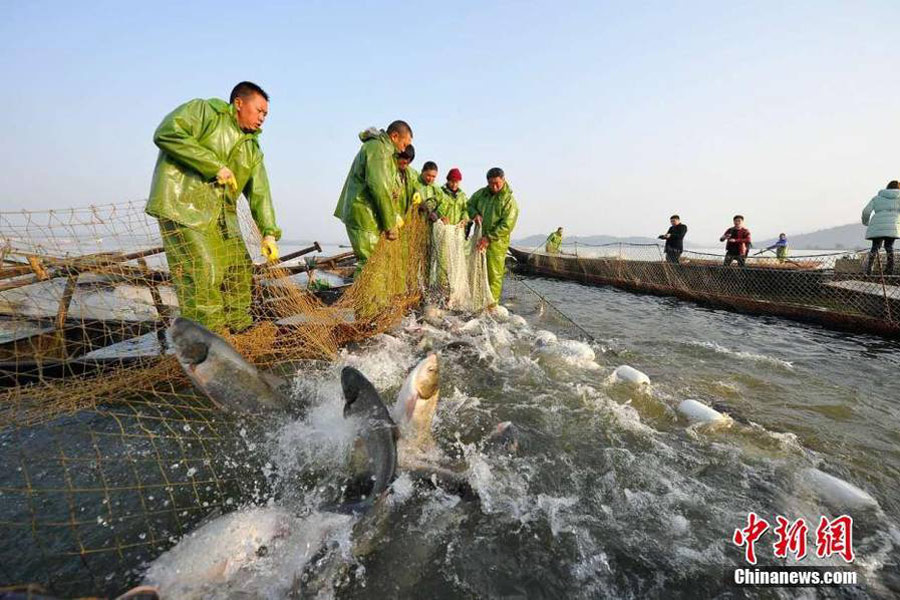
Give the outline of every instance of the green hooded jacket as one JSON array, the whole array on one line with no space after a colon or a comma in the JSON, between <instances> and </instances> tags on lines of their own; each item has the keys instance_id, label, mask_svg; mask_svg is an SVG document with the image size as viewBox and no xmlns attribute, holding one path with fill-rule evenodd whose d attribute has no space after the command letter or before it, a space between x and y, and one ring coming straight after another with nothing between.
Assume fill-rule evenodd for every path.
<instances>
[{"instance_id":1,"label":"green hooded jacket","mask_svg":"<svg viewBox=\"0 0 900 600\"><path fill-rule=\"evenodd\" d=\"M455 194L445 186L442 187L442 195L437 207L438 216L443 218L446 217L450 224L457 224L468 217L468 198L464 191L460 188Z\"/></svg>"},{"instance_id":2,"label":"green hooded jacket","mask_svg":"<svg viewBox=\"0 0 900 600\"><path fill-rule=\"evenodd\" d=\"M398 168L398 176L402 189L399 200L397 204L399 213L401 217L405 215L414 201L415 194L419 193L421 198L421 190L419 185L420 177L419 172L410 165L405 168L405 176L404 178Z\"/></svg>"},{"instance_id":3,"label":"green hooded jacket","mask_svg":"<svg viewBox=\"0 0 900 600\"><path fill-rule=\"evenodd\" d=\"M503 187L497 194L493 194L488 187L481 188L473 194L468 204L468 213L471 219L479 213L482 217L482 234L493 242L500 242L505 246L509 246L510 236L516 224L519 213L518 207L508 183L506 181Z\"/></svg>"},{"instance_id":4,"label":"green hooded jacket","mask_svg":"<svg viewBox=\"0 0 900 600\"><path fill-rule=\"evenodd\" d=\"M259 131L252 133L244 133L238 125L233 106L222 100L213 98L208 100L194 99L180 106L162 120L154 135L154 142L160 149L153 176L149 198L145 211L156 218L166 219L190 228L204 230L216 223L224 205L233 209L241 192L247 197L253 218L263 235L272 235L278 240L282 232L277 226L262 152L258 142ZM225 186L216 184L216 174L224 167L228 167L234 174L239 192L235 193Z\"/></svg>"},{"instance_id":5,"label":"green hooded jacket","mask_svg":"<svg viewBox=\"0 0 900 600\"><path fill-rule=\"evenodd\" d=\"M426 184L423 180L420 173L417 179L417 188L420 193L422 200L429 212L435 212L441 200L443 192L440 187L436 183Z\"/></svg>"},{"instance_id":6,"label":"green hooded jacket","mask_svg":"<svg viewBox=\"0 0 900 600\"><path fill-rule=\"evenodd\" d=\"M396 149L385 131L372 128L359 133L359 138L363 144L352 163L334 213L348 228L374 232L391 230L403 222L397 210L401 205L402 188L394 156Z\"/></svg>"},{"instance_id":7,"label":"green hooded jacket","mask_svg":"<svg viewBox=\"0 0 900 600\"><path fill-rule=\"evenodd\" d=\"M562 236L557 230L549 235L545 243L545 252L554 254L559 252L561 247L562 241Z\"/></svg>"}]
</instances>

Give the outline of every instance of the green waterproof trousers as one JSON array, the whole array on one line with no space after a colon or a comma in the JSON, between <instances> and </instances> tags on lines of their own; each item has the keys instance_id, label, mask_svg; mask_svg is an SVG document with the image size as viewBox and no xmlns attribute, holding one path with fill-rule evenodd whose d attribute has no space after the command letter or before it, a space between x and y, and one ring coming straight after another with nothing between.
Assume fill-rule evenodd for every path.
<instances>
[{"instance_id":1,"label":"green waterproof trousers","mask_svg":"<svg viewBox=\"0 0 900 600\"><path fill-rule=\"evenodd\" d=\"M357 267L356 272L359 273L365 265L368 259L374 251L380 237L377 231L373 231L351 227L347 226L347 234L354 252L357 258Z\"/></svg>"},{"instance_id":2,"label":"green waterproof trousers","mask_svg":"<svg viewBox=\"0 0 900 600\"><path fill-rule=\"evenodd\" d=\"M220 214L218 220L206 230L193 229L163 218L159 222L164 248L182 316L193 320L213 331L224 331L227 327L236 332L243 330L253 324L250 312L252 284L252 264L239 228L236 213L225 208Z\"/></svg>"},{"instance_id":3,"label":"green waterproof trousers","mask_svg":"<svg viewBox=\"0 0 900 600\"><path fill-rule=\"evenodd\" d=\"M486 250L486 258L489 284L494 301L499 303L505 274L505 263L507 251L509 245L508 241L498 240L490 243Z\"/></svg>"}]
</instances>

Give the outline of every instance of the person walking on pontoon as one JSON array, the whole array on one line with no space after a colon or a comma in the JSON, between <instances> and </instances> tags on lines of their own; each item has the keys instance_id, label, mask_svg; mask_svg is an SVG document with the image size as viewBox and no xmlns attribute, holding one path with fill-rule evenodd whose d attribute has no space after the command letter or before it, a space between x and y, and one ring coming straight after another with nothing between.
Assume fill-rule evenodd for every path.
<instances>
[{"instance_id":1,"label":"person walking on pontoon","mask_svg":"<svg viewBox=\"0 0 900 600\"><path fill-rule=\"evenodd\" d=\"M780 233L777 241L763 251L756 254L761 254L762 252L774 250L777 258L778 262L786 262L788 255L788 242L785 233Z\"/></svg>"},{"instance_id":2,"label":"person walking on pontoon","mask_svg":"<svg viewBox=\"0 0 900 600\"><path fill-rule=\"evenodd\" d=\"M744 217L741 215L735 215L733 219L733 227L728 228L719 240L726 242L726 255L724 259L724 266L730 266L733 261L737 260L739 267L745 266L745 261L751 245L751 235L749 230L743 227Z\"/></svg>"},{"instance_id":3,"label":"person walking on pontoon","mask_svg":"<svg viewBox=\"0 0 900 600\"><path fill-rule=\"evenodd\" d=\"M683 250L683 240L687 232L687 226L681 223L679 215L675 214L670 217L670 226L666 234L660 235L659 239L665 239L665 253L666 261L672 263L678 263Z\"/></svg>"},{"instance_id":4,"label":"person walking on pontoon","mask_svg":"<svg viewBox=\"0 0 900 600\"><path fill-rule=\"evenodd\" d=\"M900 182L892 179L887 186L868 202L862 213L862 224L867 226L866 239L871 240L871 247L865 269L866 275L871 274L873 264L876 262L880 248L884 246L886 254L886 268L882 267L882 274L893 275L894 269L894 242L900 235Z\"/></svg>"}]
</instances>

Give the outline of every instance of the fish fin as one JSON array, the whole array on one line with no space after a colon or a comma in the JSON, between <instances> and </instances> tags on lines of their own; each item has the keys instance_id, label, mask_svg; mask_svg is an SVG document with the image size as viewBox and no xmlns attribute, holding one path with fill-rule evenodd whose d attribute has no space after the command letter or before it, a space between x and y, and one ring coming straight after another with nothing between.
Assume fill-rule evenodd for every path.
<instances>
[{"instance_id":1,"label":"fish fin","mask_svg":"<svg viewBox=\"0 0 900 600\"><path fill-rule=\"evenodd\" d=\"M411 420L415 411L416 405L419 399L419 394L415 393L407 401L405 407L405 413L406 421Z\"/></svg>"}]
</instances>

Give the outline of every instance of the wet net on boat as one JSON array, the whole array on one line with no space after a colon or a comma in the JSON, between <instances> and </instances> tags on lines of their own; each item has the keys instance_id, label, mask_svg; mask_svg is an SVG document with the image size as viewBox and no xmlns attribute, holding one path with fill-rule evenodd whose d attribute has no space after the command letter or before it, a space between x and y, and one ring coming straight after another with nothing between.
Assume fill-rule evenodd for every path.
<instances>
[{"instance_id":1,"label":"wet net on boat","mask_svg":"<svg viewBox=\"0 0 900 600\"><path fill-rule=\"evenodd\" d=\"M662 246L654 244L612 244L593 246L578 244L564 247L563 253L554 254L533 250L511 249L521 271L596 284L611 285L636 292L675 296L684 299L747 313L779 316L814 322L836 328L894 336L900 335L900 274L889 273L887 257L882 253L871 257L867 251L828 253L777 258L771 255L749 256L742 267L735 261L726 267L723 256L685 250L677 263L667 261Z\"/></svg>"},{"instance_id":2,"label":"wet net on boat","mask_svg":"<svg viewBox=\"0 0 900 600\"><path fill-rule=\"evenodd\" d=\"M212 512L250 501L265 501L270 491L255 448L252 419L235 419L193 389L168 347L164 330L179 308L157 221L145 214L143 201L63 210L0 212L0 494L0 586L34 582L59 595L115 594L139 579L140 569ZM312 258L306 250L288 254L272 265L258 254L261 237L243 201L221 226L224 236L240 237L216 248L224 265L253 261L247 292L251 297L252 327L237 334L224 334L244 356L259 367L271 368L302 359L328 359L344 344L370 337L393 327L409 308L422 300L427 264L427 226L417 211L411 211L398 241L381 240L362 272L347 286L328 284L354 272L352 253Z\"/></svg>"}]
</instances>

